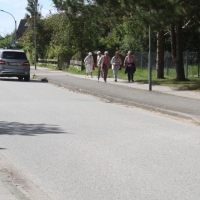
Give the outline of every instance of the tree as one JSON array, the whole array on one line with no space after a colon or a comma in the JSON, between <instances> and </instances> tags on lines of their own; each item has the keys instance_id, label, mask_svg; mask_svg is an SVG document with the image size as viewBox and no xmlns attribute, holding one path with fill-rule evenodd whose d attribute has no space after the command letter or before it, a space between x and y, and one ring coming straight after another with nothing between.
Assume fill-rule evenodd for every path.
<instances>
[{"instance_id":1,"label":"tree","mask_svg":"<svg viewBox=\"0 0 200 200\"><path fill-rule=\"evenodd\" d=\"M157 72L157 78L163 79L164 77L164 30L162 30L158 32L157 35L157 62L156 66Z\"/></svg>"},{"instance_id":2,"label":"tree","mask_svg":"<svg viewBox=\"0 0 200 200\"><path fill-rule=\"evenodd\" d=\"M26 9L27 10L29 14L26 14L25 18L29 18L34 17L35 13L37 15L40 15L40 11L39 13L38 9L39 11L38 6L39 8L38 0L27 0L28 2ZM41 7L40 8L41 10Z\"/></svg>"},{"instance_id":3,"label":"tree","mask_svg":"<svg viewBox=\"0 0 200 200\"><path fill-rule=\"evenodd\" d=\"M199 13L200 9L200 4L199 0L198 2L194 0L188 1L190 0L186 0L182 1L171 1L172 7L173 5L175 9L171 23L171 41L173 58L176 64L176 79L179 80L186 80L185 77L183 62L183 39L182 41L183 35L183 28L189 24L187 22L185 26L183 26L183 22L186 21L192 21L198 25L198 21L200 21Z\"/></svg>"},{"instance_id":4,"label":"tree","mask_svg":"<svg viewBox=\"0 0 200 200\"><path fill-rule=\"evenodd\" d=\"M73 38L71 29L69 21L69 18L63 13L59 13L57 14L56 14L48 16L49 17L45 19L45 27L49 29L47 32L50 33L50 39L48 45L46 45L47 52L46 56L56 58L64 56L66 60L68 65L69 65L71 57L73 56L76 51L76 49L73 43Z\"/></svg>"},{"instance_id":5,"label":"tree","mask_svg":"<svg viewBox=\"0 0 200 200\"><path fill-rule=\"evenodd\" d=\"M85 55L87 52L96 50L96 49L99 44L99 40L100 36L104 33L104 28L103 30L101 20L100 18L101 14L100 10L95 6L97 5L89 4L85 4L83 0L73 0L63 1L53 0L55 6L61 8L61 10L65 11L65 15L69 18L68 23L71 35L71 42L72 40L74 46L77 48L77 52L80 52L82 61L84 59Z\"/></svg>"},{"instance_id":6,"label":"tree","mask_svg":"<svg viewBox=\"0 0 200 200\"><path fill-rule=\"evenodd\" d=\"M11 45L11 43L13 36L14 33L10 34L8 34L3 37L1 35L0 40L0 48L9 48L7 49L12 48Z\"/></svg>"}]
</instances>

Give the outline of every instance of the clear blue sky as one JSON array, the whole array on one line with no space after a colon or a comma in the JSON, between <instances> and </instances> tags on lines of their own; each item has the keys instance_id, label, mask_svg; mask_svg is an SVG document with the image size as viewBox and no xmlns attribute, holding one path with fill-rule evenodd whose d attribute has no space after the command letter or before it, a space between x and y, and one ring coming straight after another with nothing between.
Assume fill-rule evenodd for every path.
<instances>
[{"instance_id":1,"label":"clear blue sky","mask_svg":"<svg viewBox=\"0 0 200 200\"><path fill-rule=\"evenodd\" d=\"M27 0L0 0L0 10L5 10L5 11L10 13L13 15L17 22L17 29L21 19L23 19L25 15L27 12L25 8L27 7ZM5 36L3 35L9 34L13 31L14 31L15 26L14 19L8 14L0 11L0 35ZM55 8L53 8L53 4L52 0L38 0L38 2L42 7L42 16L44 17L49 13L49 9L50 10L55 12Z\"/></svg>"}]
</instances>

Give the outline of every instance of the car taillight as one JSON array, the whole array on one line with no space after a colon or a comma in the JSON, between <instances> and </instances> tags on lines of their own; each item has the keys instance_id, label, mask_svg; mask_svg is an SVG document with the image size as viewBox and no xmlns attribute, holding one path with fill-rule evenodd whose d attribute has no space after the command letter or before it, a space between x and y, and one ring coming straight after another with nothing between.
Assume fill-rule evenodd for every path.
<instances>
[{"instance_id":1,"label":"car taillight","mask_svg":"<svg viewBox=\"0 0 200 200\"><path fill-rule=\"evenodd\" d=\"M0 60L0 65L6 65L6 62L2 60Z\"/></svg>"},{"instance_id":2,"label":"car taillight","mask_svg":"<svg viewBox=\"0 0 200 200\"><path fill-rule=\"evenodd\" d=\"M24 66L30 66L30 63L29 62L25 62L21 65Z\"/></svg>"}]
</instances>

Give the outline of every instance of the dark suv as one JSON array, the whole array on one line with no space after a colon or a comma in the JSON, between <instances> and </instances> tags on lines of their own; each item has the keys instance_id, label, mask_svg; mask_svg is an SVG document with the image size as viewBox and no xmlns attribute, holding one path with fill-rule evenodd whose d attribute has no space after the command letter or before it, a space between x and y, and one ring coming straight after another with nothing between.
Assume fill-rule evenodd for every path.
<instances>
[{"instance_id":1,"label":"dark suv","mask_svg":"<svg viewBox=\"0 0 200 200\"><path fill-rule=\"evenodd\" d=\"M23 80L28 81L30 80L30 64L28 60L24 51L20 50L4 49L0 49L0 76L3 77L18 77L19 80Z\"/></svg>"}]
</instances>

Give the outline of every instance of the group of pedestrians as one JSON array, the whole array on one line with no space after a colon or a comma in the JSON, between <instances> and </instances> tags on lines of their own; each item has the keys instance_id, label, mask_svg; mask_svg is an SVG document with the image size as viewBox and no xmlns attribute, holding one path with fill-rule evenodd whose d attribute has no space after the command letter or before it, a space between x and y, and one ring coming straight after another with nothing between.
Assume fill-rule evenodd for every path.
<instances>
[{"instance_id":1,"label":"group of pedestrians","mask_svg":"<svg viewBox=\"0 0 200 200\"><path fill-rule=\"evenodd\" d=\"M127 73L129 82L134 82L134 74L136 70L136 64L134 56L133 56L131 51L128 51L127 55L125 58L123 63L122 64L122 59L120 58L120 54L117 50L111 60L110 58L107 51L104 52L104 54L103 56L99 50L97 53L97 61L96 65L98 68L98 82L101 76L104 80L105 83L107 80L108 70L111 63L114 77L114 81L117 82L118 74L119 70L121 69L122 65L125 67L125 73ZM91 52L89 52L87 57L84 60L85 65L86 69L86 77L88 77L89 73L93 78L92 73L94 64L94 60Z\"/></svg>"}]
</instances>

